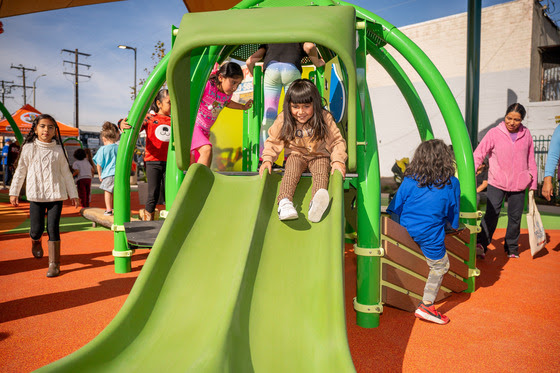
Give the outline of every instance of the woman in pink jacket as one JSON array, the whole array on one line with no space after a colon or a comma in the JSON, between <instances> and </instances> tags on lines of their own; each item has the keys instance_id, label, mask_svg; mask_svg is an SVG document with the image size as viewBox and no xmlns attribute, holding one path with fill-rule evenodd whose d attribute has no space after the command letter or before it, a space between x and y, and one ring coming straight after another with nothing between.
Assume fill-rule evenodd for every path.
<instances>
[{"instance_id":1,"label":"woman in pink jacket","mask_svg":"<svg viewBox=\"0 0 560 373\"><path fill-rule=\"evenodd\" d=\"M526 114L525 108L517 102L508 107L504 120L486 134L474 152L475 169L479 168L485 157L489 156L488 186L487 195L487 209L481 225L482 230L477 237L477 256L483 258L491 241L499 218L501 207L505 197L507 197L508 205L508 222L505 240L504 248L509 258L519 258L518 242L520 231L520 224L524 205L525 191L528 187L533 190L537 190L537 169L534 157L534 147L532 137L529 130L521 124Z\"/></svg>"}]
</instances>

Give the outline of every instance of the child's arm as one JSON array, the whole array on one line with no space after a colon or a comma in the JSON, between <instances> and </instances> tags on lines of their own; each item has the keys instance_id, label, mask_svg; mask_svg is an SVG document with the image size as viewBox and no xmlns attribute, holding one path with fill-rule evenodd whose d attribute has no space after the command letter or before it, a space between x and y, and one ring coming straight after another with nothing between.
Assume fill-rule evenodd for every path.
<instances>
[{"instance_id":1,"label":"child's arm","mask_svg":"<svg viewBox=\"0 0 560 373\"><path fill-rule=\"evenodd\" d=\"M340 132L339 128L338 128L334 119L330 113L326 113L326 117L325 118L327 122L329 132L326 140L327 142L326 147L330 154L331 162L331 174L333 174L335 170L339 170L344 178L345 176L345 163L347 159L346 146L346 142Z\"/></svg>"},{"instance_id":2,"label":"child's arm","mask_svg":"<svg viewBox=\"0 0 560 373\"><path fill-rule=\"evenodd\" d=\"M225 106L231 109L243 110L247 110L251 108L254 100L250 99L245 104L241 104L237 102L233 101L229 101Z\"/></svg>"},{"instance_id":3,"label":"child's arm","mask_svg":"<svg viewBox=\"0 0 560 373\"><path fill-rule=\"evenodd\" d=\"M97 169L99 180L102 181L102 177L101 176L102 172L102 168L98 163L97 165Z\"/></svg>"},{"instance_id":4,"label":"child's arm","mask_svg":"<svg viewBox=\"0 0 560 373\"><path fill-rule=\"evenodd\" d=\"M79 176L79 169L74 169L73 167L73 171L72 176L74 177Z\"/></svg>"},{"instance_id":5,"label":"child's arm","mask_svg":"<svg viewBox=\"0 0 560 373\"><path fill-rule=\"evenodd\" d=\"M460 187L458 179L454 177L451 178L452 188L452 199L448 206L447 220L451 225L453 229L458 229L459 225L460 203Z\"/></svg>"}]
</instances>

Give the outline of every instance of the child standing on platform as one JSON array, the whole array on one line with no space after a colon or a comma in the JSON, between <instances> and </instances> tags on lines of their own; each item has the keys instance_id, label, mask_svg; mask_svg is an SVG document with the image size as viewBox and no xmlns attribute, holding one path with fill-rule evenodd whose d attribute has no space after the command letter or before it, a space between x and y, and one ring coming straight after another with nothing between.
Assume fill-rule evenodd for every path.
<instances>
[{"instance_id":1,"label":"child standing on platform","mask_svg":"<svg viewBox=\"0 0 560 373\"><path fill-rule=\"evenodd\" d=\"M309 79L297 79L292 83L285 96L283 109L269 130L269 135L265 143L262 155L263 161L259 171L261 178L265 170L270 174L273 163L284 148L287 156L284 176L282 180L278 197L278 212L280 220L291 220L299 218L293 204L293 197L298 183L303 172L307 169L311 172L313 181L312 198L308 213L308 217L311 222L319 222L328 206L330 198L327 190L329 179L329 170L332 175L336 169L345 177L346 143L340 132L332 115L322 106L322 99L317 88Z\"/></svg>"},{"instance_id":2,"label":"child standing on platform","mask_svg":"<svg viewBox=\"0 0 560 373\"><path fill-rule=\"evenodd\" d=\"M395 196L387 208L387 213L398 215L400 224L405 227L410 235L420 247L427 261L430 271L424 290L423 299L415 312L415 317L439 324L445 324L449 323L449 318L436 310L434 304L438 292L444 276L449 269L449 261L444 242L446 224L457 230L459 221L460 188L458 179L454 177L455 171L454 155L449 148L442 140L435 139L424 142L416 149L413 159L405 171L405 176Z\"/></svg>"},{"instance_id":3,"label":"child standing on platform","mask_svg":"<svg viewBox=\"0 0 560 373\"><path fill-rule=\"evenodd\" d=\"M101 132L101 138L104 145L100 147L93 158L94 162L97 166L98 175L101 182L100 189L104 190L104 199L106 208L104 215L113 215L113 201L114 179L118 146L116 143L119 138L119 134L116 125L110 122L104 122Z\"/></svg>"},{"instance_id":4,"label":"child standing on platform","mask_svg":"<svg viewBox=\"0 0 560 373\"><path fill-rule=\"evenodd\" d=\"M144 158L148 187L147 198L145 208L140 210L139 213L141 220L150 221L157 219L156 213L156 207L160 195L165 189L166 164L171 131L171 106L169 94L167 89L161 89L156 96L150 108L150 112L146 116L139 131L146 130L146 146L144 154ZM120 126L121 130L131 128L126 119L120 122Z\"/></svg>"},{"instance_id":5,"label":"child standing on platform","mask_svg":"<svg viewBox=\"0 0 560 373\"><path fill-rule=\"evenodd\" d=\"M10 203L14 206L18 206L20 192L25 180L26 183L26 196L30 204L30 236L32 240L32 253L34 257L41 258L43 253L41 238L45 228L45 215L47 215L47 221L49 264L47 277L57 277L60 272L60 239L59 226L63 202L70 197L74 206L79 207L78 195L70 169L69 161L63 148L59 129L57 123L53 117L47 114L41 114L34 119L30 131L23 144L9 193L10 197Z\"/></svg>"},{"instance_id":6,"label":"child standing on platform","mask_svg":"<svg viewBox=\"0 0 560 373\"><path fill-rule=\"evenodd\" d=\"M77 177L76 183L81 204L82 207L89 207L89 203L91 190L91 183L95 170L92 166L90 162L87 158L87 154L85 150L79 147L74 153L74 157L77 160L73 163L72 167L74 171L72 176Z\"/></svg>"},{"instance_id":7,"label":"child standing on platform","mask_svg":"<svg viewBox=\"0 0 560 373\"><path fill-rule=\"evenodd\" d=\"M230 100L236 90L243 79L243 71L237 63L229 62L222 65L217 72L211 74L204 90L196 119L191 142L191 163L200 163L210 167L212 162L212 145L210 141L210 130L222 109L226 107L233 109L244 110L251 108L253 100L249 100L244 105Z\"/></svg>"}]
</instances>

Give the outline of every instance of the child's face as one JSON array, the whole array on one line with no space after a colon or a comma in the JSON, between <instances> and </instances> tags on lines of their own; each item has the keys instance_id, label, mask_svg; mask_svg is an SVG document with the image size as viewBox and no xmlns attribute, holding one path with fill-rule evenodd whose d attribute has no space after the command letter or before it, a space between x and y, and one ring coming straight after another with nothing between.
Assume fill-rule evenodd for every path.
<instances>
[{"instance_id":1,"label":"child's face","mask_svg":"<svg viewBox=\"0 0 560 373\"><path fill-rule=\"evenodd\" d=\"M300 104L290 103L290 110L292 115L300 124L304 124L308 122L312 117L314 113L313 103L304 103Z\"/></svg>"},{"instance_id":2,"label":"child's face","mask_svg":"<svg viewBox=\"0 0 560 373\"><path fill-rule=\"evenodd\" d=\"M518 132L520 126L522 121L521 114L517 112L509 112L505 117L505 123L506 127L510 133L514 133Z\"/></svg>"},{"instance_id":3,"label":"child's face","mask_svg":"<svg viewBox=\"0 0 560 373\"><path fill-rule=\"evenodd\" d=\"M158 109L158 114L169 116L170 116L170 113L171 107L169 94L160 101L159 99L157 102Z\"/></svg>"},{"instance_id":4,"label":"child's face","mask_svg":"<svg viewBox=\"0 0 560 373\"><path fill-rule=\"evenodd\" d=\"M218 78L221 84L219 88L222 92L228 95L232 95L237 89L239 85L242 81L242 77L227 78L220 75Z\"/></svg>"},{"instance_id":5,"label":"child's face","mask_svg":"<svg viewBox=\"0 0 560 373\"><path fill-rule=\"evenodd\" d=\"M55 123L48 119L44 118L40 120L35 128L35 132L40 142L50 143L55 135L55 130L56 128Z\"/></svg>"}]
</instances>

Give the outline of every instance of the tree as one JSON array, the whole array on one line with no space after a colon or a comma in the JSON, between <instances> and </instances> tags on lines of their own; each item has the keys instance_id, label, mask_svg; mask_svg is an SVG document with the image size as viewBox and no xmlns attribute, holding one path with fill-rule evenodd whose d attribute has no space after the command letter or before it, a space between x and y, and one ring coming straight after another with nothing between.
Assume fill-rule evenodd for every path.
<instances>
[{"instance_id":1,"label":"tree","mask_svg":"<svg viewBox=\"0 0 560 373\"><path fill-rule=\"evenodd\" d=\"M146 73L146 77L139 80L139 88L142 87L146 80L149 75L158 64L165 55L166 53L165 46L164 42L160 41L157 41L154 47L154 50L151 55L151 59L153 63L153 65L149 68L144 68L144 72Z\"/></svg>"}]
</instances>

